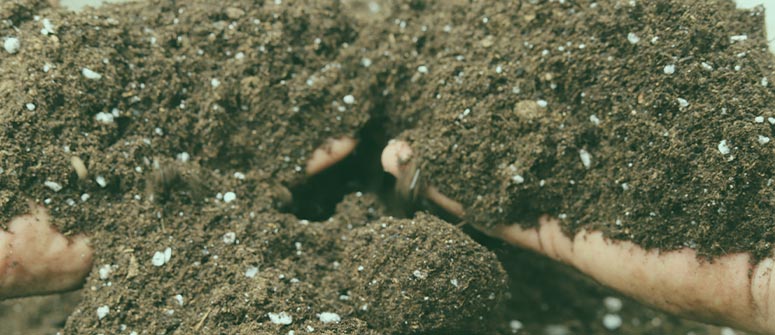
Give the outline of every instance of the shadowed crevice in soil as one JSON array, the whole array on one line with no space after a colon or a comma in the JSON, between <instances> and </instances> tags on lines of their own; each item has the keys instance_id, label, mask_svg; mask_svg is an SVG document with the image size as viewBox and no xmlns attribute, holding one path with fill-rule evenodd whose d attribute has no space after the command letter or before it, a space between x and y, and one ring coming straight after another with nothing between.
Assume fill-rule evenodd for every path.
<instances>
[{"instance_id":1,"label":"shadowed crevice in soil","mask_svg":"<svg viewBox=\"0 0 775 335\"><path fill-rule=\"evenodd\" d=\"M301 219L313 221L320 221L330 218L335 212L337 204L341 202L345 195L356 192L369 192L384 193L386 185L382 182L386 176L379 163L380 154L387 142L382 117L372 117L358 133L357 138L359 142L353 152L341 162L295 186L290 187L293 199L292 203L281 209L283 212L290 213Z\"/></svg>"}]
</instances>

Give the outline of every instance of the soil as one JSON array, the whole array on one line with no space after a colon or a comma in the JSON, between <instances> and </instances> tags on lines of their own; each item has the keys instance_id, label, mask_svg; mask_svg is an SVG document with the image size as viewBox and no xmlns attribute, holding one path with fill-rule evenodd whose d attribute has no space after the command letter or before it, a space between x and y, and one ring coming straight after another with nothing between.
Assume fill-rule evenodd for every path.
<instances>
[{"instance_id":1,"label":"soil","mask_svg":"<svg viewBox=\"0 0 775 335\"><path fill-rule=\"evenodd\" d=\"M467 209L466 222L487 226L506 221L533 227L536 216L547 213L558 217L569 235L583 229L601 230L610 238L633 241L643 247L667 250L689 247L708 258L734 252L752 252L757 259L771 255L774 223L770 218L775 197L772 175L774 111L772 87L769 83L774 64L764 35L762 11L736 11L733 1L658 1L534 1L483 3L442 10L429 4L418 14L401 16L408 23L404 35L419 36L415 45L418 54L404 60L410 70L426 65L428 72L414 77L418 89L406 91L400 103L401 117L418 121L403 137L413 141L422 177L448 195L462 202Z\"/></svg>"},{"instance_id":2,"label":"soil","mask_svg":"<svg viewBox=\"0 0 775 335\"><path fill-rule=\"evenodd\" d=\"M393 194L394 181L380 170L378 154L390 137L411 139L423 180L467 205L466 221L481 226L505 221L531 226L537 213L561 216L569 234L583 228L603 229L610 237L666 249L690 246L706 256L746 250L760 256L770 253L771 227L764 214L770 207L770 144L759 144L759 136L770 136L770 87L762 83L772 69L759 11L736 11L728 1L560 2L469 3L460 1L351 2L293 1L161 1L111 6L74 13L46 7L46 1L24 0L0 4L0 35L19 37L21 47L14 55L0 49L0 142L0 223L28 210L28 200L46 205L62 233L91 235L95 249L94 268L81 292L50 303L57 306L77 305L67 317L43 326L69 334L268 333L392 334L421 333L602 333L606 314L624 317L620 334L714 333L707 327L660 314L625 299L623 311L602 303L612 293L563 266L461 229L429 214L414 214ZM305 159L328 138L345 135L360 139L355 153L328 171L311 178L304 176ZM49 312L19 299L0 306L4 321L19 310ZM79 176L73 160L83 161L88 173ZM581 162L580 151L592 156L588 168ZM7 332L30 333L21 325ZM731 152L718 151L723 139Z\"/></svg>"}]
</instances>

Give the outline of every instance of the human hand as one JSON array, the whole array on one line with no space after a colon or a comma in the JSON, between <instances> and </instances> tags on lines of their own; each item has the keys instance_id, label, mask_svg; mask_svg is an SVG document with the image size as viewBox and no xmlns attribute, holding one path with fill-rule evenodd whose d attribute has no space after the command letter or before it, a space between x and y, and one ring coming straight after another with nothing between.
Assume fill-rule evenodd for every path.
<instances>
[{"instance_id":1,"label":"human hand","mask_svg":"<svg viewBox=\"0 0 775 335\"><path fill-rule=\"evenodd\" d=\"M582 230L572 237L563 233L559 220L543 214L539 219L537 228L525 229L517 225L498 225L491 229L477 228L487 234L517 246L528 249L572 266L603 284L652 306L680 316L716 324L721 324L759 333L775 333L775 320L772 310L775 306L775 283L773 273L775 262L772 258L765 258L755 265L751 265L751 256L744 253L729 254L710 261L698 259L696 251L688 248L672 251L646 250L631 242L606 239L601 232ZM399 188L411 188L401 193L413 193L426 198L457 217L463 217L465 209L464 205L444 195L431 184L421 189L412 180L415 173L410 144L403 141L391 141L382 153L382 163L384 170L397 178Z\"/></svg>"},{"instance_id":2,"label":"human hand","mask_svg":"<svg viewBox=\"0 0 775 335\"><path fill-rule=\"evenodd\" d=\"M93 250L89 244L89 240L85 235L66 236L56 230L51 224L51 218L48 212L42 205L30 204L30 213L13 218L7 225L7 230L0 229L0 300L10 298L53 293L72 290L81 287L92 266ZM316 175L345 158L355 147L356 141L348 136L336 139L329 139L314 151L306 166L306 176Z\"/></svg>"}]
</instances>

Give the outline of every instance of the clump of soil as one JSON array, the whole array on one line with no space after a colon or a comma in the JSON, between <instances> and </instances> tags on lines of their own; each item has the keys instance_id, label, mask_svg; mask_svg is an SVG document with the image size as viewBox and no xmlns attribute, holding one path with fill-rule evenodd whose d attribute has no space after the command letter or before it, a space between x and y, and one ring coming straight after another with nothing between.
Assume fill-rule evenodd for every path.
<instances>
[{"instance_id":1,"label":"clump of soil","mask_svg":"<svg viewBox=\"0 0 775 335\"><path fill-rule=\"evenodd\" d=\"M403 91L396 118L415 121L414 128L402 136L412 141L424 180L465 205L467 222L484 226L502 223L536 224L536 216L547 213L559 218L569 235L583 228L604 231L608 237L633 241L647 248L673 249L689 247L708 257L734 252L752 252L757 258L770 255L775 230L771 218L775 196L772 175L775 98L770 81L774 61L767 50L761 10L748 11L736 10L733 1L584 1L562 2L524 1L454 5L446 2L414 2L413 10L397 11L392 34L417 52L403 53L401 61L411 72L412 89Z\"/></svg>"}]
</instances>

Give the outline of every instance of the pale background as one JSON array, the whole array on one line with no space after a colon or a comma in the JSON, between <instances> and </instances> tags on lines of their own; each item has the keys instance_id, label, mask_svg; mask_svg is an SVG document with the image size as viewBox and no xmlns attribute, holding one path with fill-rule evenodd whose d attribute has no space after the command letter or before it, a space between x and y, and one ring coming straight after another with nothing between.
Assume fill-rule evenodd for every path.
<instances>
[{"instance_id":1,"label":"pale background","mask_svg":"<svg viewBox=\"0 0 775 335\"><path fill-rule=\"evenodd\" d=\"M775 0L735 0L740 8L750 8L759 5L763 5L766 9L766 15L767 35L770 42L770 50L775 54ZM96 6L105 2L125 2L129 0L60 0L60 3L65 6L75 9L79 9L86 5Z\"/></svg>"}]
</instances>

